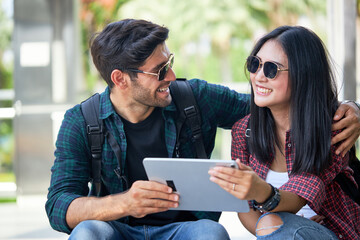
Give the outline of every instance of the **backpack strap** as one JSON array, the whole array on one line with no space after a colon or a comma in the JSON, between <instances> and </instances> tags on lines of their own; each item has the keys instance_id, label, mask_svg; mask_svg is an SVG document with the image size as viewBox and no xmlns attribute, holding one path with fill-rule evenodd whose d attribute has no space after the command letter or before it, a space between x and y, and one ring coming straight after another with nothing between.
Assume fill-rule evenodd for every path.
<instances>
[{"instance_id":1,"label":"backpack strap","mask_svg":"<svg viewBox=\"0 0 360 240\"><path fill-rule=\"evenodd\" d=\"M354 171L353 175L354 179L358 186L358 187L347 177L345 173L341 172L336 176L334 180L338 183L343 191L355 202L360 205L360 162L358 158L357 160L355 145L353 145L351 149L349 151L349 167Z\"/></svg>"},{"instance_id":2,"label":"backpack strap","mask_svg":"<svg viewBox=\"0 0 360 240\"><path fill-rule=\"evenodd\" d=\"M124 174L124 170L122 166L121 155L121 148L119 144L117 142L115 138L112 133L108 131L106 134L106 136L107 140L117 159L118 163L117 169L116 167L114 170L114 171L120 181L121 181L123 188L124 191L128 189L129 189L128 179L126 175Z\"/></svg>"},{"instance_id":3,"label":"backpack strap","mask_svg":"<svg viewBox=\"0 0 360 240\"><path fill-rule=\"evenodd\" d=\"M192 139L195 145L197 158L208 158L205 150L204 145L201 129L201 119L199 110L192 90L187 80L182 78L171 83L170 88L173 99L178 110L179 114L176 124L177 133L176 144L175 149L176 157L180 157L179 155L180 139L179 139L182 128L184 121L191 128L192 134Z\"/></svg>"},{"instance_id":4,"label":"backpack strap","mask_svg":"<svg viewBox=\"0 0 360 240\"><path fill-rule=\"evenodd\" d=\"M91 166L92 184L95 189L95 196L99 196L101 191L101 170L102 150L102 146L104 139L104 132L103 121L99 117L99 113L100 95L97 93L92 96L86 100L81 103L81 110L85 121L88 139L89 144L91 152Z\"/></svg>"}]
</instances>

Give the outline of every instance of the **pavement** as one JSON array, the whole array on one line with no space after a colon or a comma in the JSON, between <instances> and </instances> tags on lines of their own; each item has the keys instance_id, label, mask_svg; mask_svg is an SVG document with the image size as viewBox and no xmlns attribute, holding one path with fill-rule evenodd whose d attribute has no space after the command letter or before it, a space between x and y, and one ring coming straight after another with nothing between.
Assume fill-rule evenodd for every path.
<instances>
[{"instance_id":1,"label":"pavement","mask_svg":"<svg viewBox=\"0 0 360 240\"><path fill-rule=\"evenodd\" d=\"M38 195L34 196L27 196L17 197L17 203L0 203L0 239L13 240L40 240L44 239L49 240L61 240L68 239L68 235L54 230L50 227L45 211L44 204L45 206L46 196ZM236 213L232 212L224 212L220 218L220 222L227 230L232 240L253 240L256 238L247 231L238 220Z\"/></svg>"},{"instance_id":2,"label":"pavement","mask_svg":"<svg viewBox=\"0 0 360 240\"><path fill-rule=\"evenodd\" d=\"M18 197L16 203L0 203L0 239L13 240L38 240L42 239L51 240L60 240L69 238L66 234L57 232L51 229L45 211L44 205L46 200L46 196L28 196L24 197Z\"/></svg>"}]
</instances>

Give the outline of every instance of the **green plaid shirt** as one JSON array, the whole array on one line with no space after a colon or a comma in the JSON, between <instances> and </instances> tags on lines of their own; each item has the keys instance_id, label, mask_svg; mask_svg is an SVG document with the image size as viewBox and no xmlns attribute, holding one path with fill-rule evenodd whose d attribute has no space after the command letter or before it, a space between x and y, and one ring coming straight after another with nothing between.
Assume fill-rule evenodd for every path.
<instances>
[{"instance_id":1,"label":"green plaid shirt","mask_svg":"<svg viewBox=\"0 0 360 240\"><path fill-rule=\"evenodd\" d=\"M71 230L66 223L66 213L69 205L74 199L88 195L89 191L88 185L90 180L90 151L88 143L85 122L78 104L66 112L57 138L55 155L56 159L52 168L51 182L45 207L51 226L56 230L70 234ZM202 80L194 79L189 81L192 88L201 113L203 138L206 152L210 156L214 146L217 127L230 129L235 122L249 113L249 95L241 94L220 85L210 84ZM105 128L113 134L121 149L122 170L126 172L126 155L127 143L123 124L120 117L115 111L110 100L110 92L108 88L100 95L100 118L104 120ZM123 191L123 186L114 171L118 165L115 155L106 139L103 146L101 176L105 187L109 194L119 193ZM175 122L178 114L173 102L161 112L165 122L165 139L169 157L173 157L176 140L176 129ZM187 127L185 141L180 147L180 156L186 158L192 158L196 156L196 152L191 140L191 131ZM217 221L221 213L211 212L192 212L199 219L211 219Z\"/></svg>"}]
</instances>

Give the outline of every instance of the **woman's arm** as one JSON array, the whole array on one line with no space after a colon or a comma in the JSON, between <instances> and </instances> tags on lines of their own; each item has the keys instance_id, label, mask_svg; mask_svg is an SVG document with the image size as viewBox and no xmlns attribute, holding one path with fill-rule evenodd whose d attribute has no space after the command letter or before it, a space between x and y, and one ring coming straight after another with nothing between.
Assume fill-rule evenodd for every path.
<instances>
[{"instance_id":1,"label":"woman's arm","mask_svg":"<svg viewBox=\"0 0 360 240\"><path fill-rule=\"evenodd\" d=\"M250 209L250 211L246 213L238 213L238 217L241 222L246 229L251 233L254 235L255 235L255 230L256 224L258 220L261 215L259 211L255 211L252 209Z\"/></svg>"}]
</instances>

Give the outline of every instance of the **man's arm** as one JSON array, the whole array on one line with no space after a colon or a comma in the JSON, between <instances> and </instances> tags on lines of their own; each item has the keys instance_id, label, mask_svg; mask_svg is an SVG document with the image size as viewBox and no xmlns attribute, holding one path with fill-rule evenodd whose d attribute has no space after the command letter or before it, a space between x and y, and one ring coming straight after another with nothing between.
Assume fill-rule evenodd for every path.
<instances>
[{"instance_id":1,"label":"man's arm","mask_svg":"<svg viewBox=\"0 0 360 240\"><path fill-rule=\"evenodd\" d=\"M342 130L342 132L333 137L331 143L334 144L343 141L337 149L336 154L344 156L355 143L358 138L360 134L360 110L358 106L353 102L349 101L350 102L345 102L341 103L334 116L333 120L337 122L332 125L332 130Z\"/></svg>"},{"instance_id":2,"label":"man's arm","mask_svg":"<svg viewBox=\"0 0 360 240\"><path fill-rule=\"evenodd\" d=\"M105 220L116 219L126 216L140 217L140 216L159 211L163 211L177 203L176 197L168 186L157 183L147 181L134 183L130 190L125 193L115 195L101 198L87 197L89 191L88 184L90 177L90 167L89 156L90 152L86 144L86 134L85 125L78 105L66 113L58 135L55 154L56 159L52 168L51 183L46 204L46 211L51 225L55 230L68 233L81 221L91 219ZM170 199L175 199L171 203Z\"/></svg>"},{"instance_id":3,"label":"man's arm","mask_svg":"<svg viewBox=\"0 0 360 240\"><path fill-rule=\"evenodd\" d=\"M206 81L197 79L193 79L188 81L189 82L193 90L195 98L197 102L202 115L202 121L205 121L205 118L211 122L215 122L218 127L226 129L231 129L231 128L235 122L249 114L250 104L250 94L242 94L228 88L228 87L216 84L207 83Z\"/></svg>"},{"instance_id":4,"label":"man's arm","mask_svg":"<svg viewBox=\"0 0 360 240\"><path fill-rule=\"evenodd\" d=\"M174 208L178 206L179 195L172 193L172 189L166 185L155 182L147 181L136 181L128 191L124 193L116 194L98 198L96 197L84 197L76 198L69 206L66 215L66 221L69 227L72 229L81 222L87 220L94 220L109 221L116 220L123 217L130 216L140 218L152 213L167 211L170 208Z\"/></svg>"}]
</instances>

